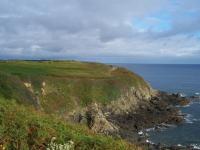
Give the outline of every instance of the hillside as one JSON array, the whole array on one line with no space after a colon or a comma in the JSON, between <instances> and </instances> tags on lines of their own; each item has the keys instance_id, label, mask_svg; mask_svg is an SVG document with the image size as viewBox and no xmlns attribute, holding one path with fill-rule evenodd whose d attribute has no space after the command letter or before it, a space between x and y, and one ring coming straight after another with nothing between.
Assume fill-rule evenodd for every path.
<instances>
[{"instance_id":1,"label":"hillside","mask_svg":"<svg viewBox=\"0 0 200 150\"><path fill-rule=\"evenodd\" d=\"M138 75L124 68L97 63L70 61L0 61L0 144L9 149L32 149L38 149L41 145L45 150L49 145L66 144L66 146L73 142L73 149L83 149L87 150L92 149L117 149L115 150L142 149L134 145L146 147L150 146L154 148L155 145L150 145L146 142L146 138L141 138L138 134L142 129L158 126L169 123L179 123L183 121L183 116L175 106L180 104L183 105L188 104L188 100L175 94L170 94L154 90ZM51 140L56 138L53 144ZM135 144L126 143L128 141Z\"/></svg>"},{"instance_id":2,"label":"hillside","mask_svg":"<svg viewBox=\"0 0 200 150\"><path fill-rule=\"evenodd\" d=\"M8 101L3 98L0 98L0 149L13 150L45 150L49 147L49 150L88 150L92 149L99 150L142 150L137 146L135 146L124 141L120 139L114 139L108 136L99 135L86 128L85 126L76 124L68 123L65 122L58 117L54 115L48 115L37 111L36 112L34 108L21 105L18 104L13 100Z\"/></svg>"},{"instance_id":3,"label":"hillside","mask_svg":"<svg viewBox=\"0 0 200 150\"><path fill-rule=\"evenodd\" d=\"M4 97L8 99L14 98L20 103L32 104L39 109L43 110L48 113L56 113L64 115L78 107L84 107L89 105L94 102L96 102L105 105L120 98L121 94L133 87L139 91L144 90L148 91L149 87L143 79L137 75L123 68L116 67L97 63L87 63L72 61L7 61L9 62L2 61L0 64L0 94Z\"/></svg>"},{"instance_id":4,"label":"hillside","mask_svg":"<svg viewBox=\"0 0 200 150\"><path fill-rule=\"evenodd\" d=\"M114 126L111 122L107 121L101 108L105 108L107 106L117 105L122 96L133 87L139 91L143 90L149 91L149 87L143 79L137 75L125 69L107 65L95 63L87 63L71 61L0 61L0 121L0 138L1 148L22 150L20 149L45 149L50 146L51 141L55 136L56 140L53 145L63 144L70 145L69 141L73 142L72 149L117 149L115 150L142 149L138 147L121 140L121 138L99 135L99 126L98 121L106 123L102 127L101 131L108 130ZM95 110L95 119L98 118L93 124L92 130L88 130L89 122L78 124L63 119L76 110L74 114L79 114L79 110L83 113L87 114L89 110L93 114L92 110ZM101 114L100 118L97 117Z\"/></svg>"}]
</instances>

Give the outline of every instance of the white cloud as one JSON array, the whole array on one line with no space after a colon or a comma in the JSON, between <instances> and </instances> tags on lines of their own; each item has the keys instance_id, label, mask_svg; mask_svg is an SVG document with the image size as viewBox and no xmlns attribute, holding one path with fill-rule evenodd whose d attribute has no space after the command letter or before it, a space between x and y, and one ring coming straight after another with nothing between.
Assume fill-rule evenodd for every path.
<instances>
[{"instance_id":1,"label":"white cloud","mask_svg":"<svg viewBox=\"0 0 200 150\"><path fill-rule=\"evenodd\" d=\"M46 0L42 1L36 0L0 0L0 53L1 57L20 57L24 58L28 57L35 58L63 57L78 56L100 57L113 56L113 57L140 56L144 61L148 57L177 57L199 55L200 47L200 39L194 35L200 28L198 23L200 19L196 12L200 12L200 2L193 0L189 6L187 1L178 0L175 6L171 1L165 0L127 0L125 1L117 0ZM159 24L162 18L156 18L153 14L158 14L164 10L171 14L172 29L161 32L157 32L151 29L156 25ZM134 27L134 18L147 18L145 23L150 27L146 29ZM190 9L195 9L194 16L186 17L180 17Z\"/></svg>"}]
</instances>

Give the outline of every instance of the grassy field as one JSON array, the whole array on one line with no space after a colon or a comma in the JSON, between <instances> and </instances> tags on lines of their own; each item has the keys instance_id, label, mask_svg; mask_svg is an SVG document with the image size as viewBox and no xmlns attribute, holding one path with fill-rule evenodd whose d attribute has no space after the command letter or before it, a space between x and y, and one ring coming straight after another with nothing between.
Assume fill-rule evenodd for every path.
<instances>
[{"instance_id":1,"label":"grassy field","mask_svg":"<svg viewBox=\"0 0 200 150\"><path fill-rule=\"evenodd\" d=\"M1 71L17 75L23 78L23 77L32 76L32 77L37 76L45 76L64 77L73 77L98 78L105 78L110 76L109 71L109 66L103 65L104 64L92 63L85 63L74 61L7 61L9 62L2 61L4 62L0 62L0 67Z\"/></svg>"},{"instance_id":2,"label":"grassy field","mask_svg":"<svg viewBox=\"0 0 200 150\"><path fill-rule=\"evenodd\" d=\"M86 63L74 61L0 61L0 94L7 99L16 99L19 103L23 103L37 105L36 99L39 99L41 107L48 113L54 113L65 114L78 107L83 107L94 102L98 102L104 105L116 99L122 94L120 93L132 86L136 88L143 88L148 86L143 79L137 75L125 69L97 63ZM24 86L25 82L31 84L31 87L28 89Z\"/></svg>"}]
</instances>

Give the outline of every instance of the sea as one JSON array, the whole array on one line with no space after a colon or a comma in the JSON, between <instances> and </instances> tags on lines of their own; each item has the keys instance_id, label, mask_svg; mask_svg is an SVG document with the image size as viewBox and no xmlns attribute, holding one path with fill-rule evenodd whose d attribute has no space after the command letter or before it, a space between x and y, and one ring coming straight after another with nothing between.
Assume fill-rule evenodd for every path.
<instances>
[{"instance_id":1,"label":"sea","mask_svg":"<svg viewBox=\"0 0 200 150\"><path fill-rule=\"evenodd\" d=\"M164 128L159 130L148 129L148 138L151 142L156 144L161 143L167 145L192 145L196 147L200 147L200 99L198 98L200 95L200 65L196 64L114 64L120 66L125 67L141 76L155 89L172 93L180 93L184 96L188 97L192 103L184 107L180 107L181 111L186 115L184 122L176 126L172 126L168 128ZM195 99L191 98L191 96L195 96Z\"/></svg>"}]
</instances>

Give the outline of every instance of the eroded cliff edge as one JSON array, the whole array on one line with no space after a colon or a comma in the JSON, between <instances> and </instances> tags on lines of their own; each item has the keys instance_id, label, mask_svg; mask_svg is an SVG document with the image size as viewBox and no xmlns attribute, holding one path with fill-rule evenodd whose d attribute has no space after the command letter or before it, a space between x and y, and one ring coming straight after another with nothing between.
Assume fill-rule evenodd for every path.
<instances>
[{"instance_id":1,"label":"eroded cliff edge","mask_svg":"<svg viewBox=\"0 0 200 150\"><path fill-rule=\"evenodd\" d=\"M116 101L114 101L110 104L106 106L101 105L96 103L94 103L80 111L75 111L71 116L74 121L85 124L92 130L99 133L107 134L120 137L125 139L131 142L144 142L139 139L138 132L147 128L153 128L151 127L161 126L165 124L178 124L183 121L184 117L176 106L179 105L185 105L189 102L187 99L175 94L170 94L163 92L153 90L150 88L146 91L137 91L132 88L126 92Z\"/></svg>"},{"instance_id":2,"label":"eroded cliff edge","mask_svg":"<svg viewBox=\"0 0 200 150\"><path fill-rule=\"evenodd\" d=\"M175 106L180 104L183 105L189 103L186 99L174 94L170 94L152 89L152 87L140 76L124 68L114 66L95 63L87 63L72 61L18 61L13 62L1 62L0 65L1 72L0 73L0 94L8 99L14 98L20 103L28 105L33 105L40 111L50 114L56 114L68 121L73 121L87 125L92 130L96 132L120 137L128 140L132 142L138 141L137 132L143 129L155 126L164 123L179 123L183 120L183 116Z\"/></svg>"}]
</instances>

